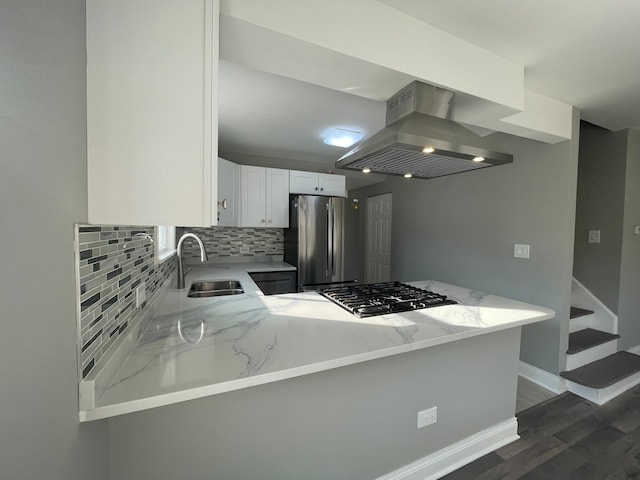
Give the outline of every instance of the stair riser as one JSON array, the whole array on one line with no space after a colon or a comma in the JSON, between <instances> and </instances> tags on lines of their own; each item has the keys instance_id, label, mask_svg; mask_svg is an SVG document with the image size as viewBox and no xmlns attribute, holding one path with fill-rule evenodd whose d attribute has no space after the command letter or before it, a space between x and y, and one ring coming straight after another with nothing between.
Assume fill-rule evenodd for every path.
<instances>
[{"instance_id":1,"label":"stair riser","mask_svg":"<svg viewBox=\"0 0 640 480\"><path fill-rule=\"evenodd\" d=\"M613 354L617 352L618 342L618 338L574 354L567 354L566 366L565 370L569 371L601 359Z\"/></svg>"},{"instance_id":2,"label":"stair riser","mask_svg":"<svg viewBox=\"0 0 640 480\"><path fill-rule=\"evenodd\" d=\"M569 329L571 332L586 328L592 328L610 333L618 333L618 317L578 281L574 278L572 282L571 303L574 306L594 311L595 313L586 317L592 317L589 321L594 323L584 326L573 328L573 322L580 321L582 317L575 318L570 320Z\"/></svg>"},{"instance_id":3,"label":"stair riser","mask_svg":"<svg viewBox=\"0 0 640 480\"><path fill-rule=\"evenodd\" d=\"M571 319L570 318L569 329L569 333L589 328L599 329L593 325L596 323L595 317L592 315L587 315Z\"/></svg>"},{"instance_id":4,"label":"stair riser","mask_svg":"<svg viewBox=\"0 0 640 480\"><path fill-rule=\"evenodd\" d=\"M569 325L569 334L586 328L591 328L609 333L617 333L615 330L615 323L612 319L604 317L595 313L589 315L581 316L570 320Z\"/></svg>"},{"instance_id":5,"label":"stair riser","mask_svg":"<svg viewBox=\"0 0 640 480\"><path fill-rule=\"evenodd\" d=\"M608 387L600 389L595 389L578 384L568 380L565 380L567 389L571 392L579 396L595 403L601 405L609 401L636 386L640 384L640 372L639 372L625 378L614 384Z\"/></svg>"}]
</instances>

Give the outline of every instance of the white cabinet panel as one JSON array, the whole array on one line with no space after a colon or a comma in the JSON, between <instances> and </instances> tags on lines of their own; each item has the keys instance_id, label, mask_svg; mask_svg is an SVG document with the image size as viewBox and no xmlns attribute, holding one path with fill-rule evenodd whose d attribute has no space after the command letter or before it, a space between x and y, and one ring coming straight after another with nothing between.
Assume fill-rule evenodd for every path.
<instances>
[{"instance_id":1,"label":"white cabinet panel","mask_svg":"<svg viewBox=\"0 0 640 480\"><path fill-rule=\"evenodd\" d=\"M345 177L341 175L325 174L321 173L290 170L290 193L346 197L345 181Z\"/></svg>"},{"instance_id":2,"label":"white cabinet panel","mask_svg":"<svg viewBox=\"0 0 640 480\"><path fill-rule=\"evenodd\" d=\"M241 180L241 208L240 227L263 227L284 228L288 227L289 220L288 207L289 183L289 170L249 166L240 166Z\"/></svg>"},{"instance_id":3,"label":"white cabinet panel","mask_svg":"<svg viewBox=\"0 0 640 480\"><path fill-rule=\"evenodd\" d=\"M239 218L239 201L240 179L240 166L223 158L218 158L218 196L214 206L217 211L218 226L238 226Z\"/></svg>"},{"instance_id":4,"label":"white cabinet panel","mask_svg":"<svg viewBox=\"0 0 640 480\"><path fill-rule=\"evenodd\" d=\"M274 227L285 228L289 226L289 170L266 168L266 215L267 227Z\"/></svg>"},{"instance_id":5,"label":"white cabinet panel","mask_svg":"<svg viewBox=\"0 0 640 480\"><path fill-rule=\"evenodd\" d=\"M318 174L313 172L299 171L290 170L290 192L297 194L306 194L317 195L319 190L318 181Z\"/></svg>"},{"instance_id":6,"label":"white cabinet panel","mask_svg":"<svg viewBox=\"0 0 640 480\"><path fill-rule=\"evenodd\" d=\"M218 0L168 0L161 2L153 0L86 0L87 90L88 215L90 223L105 224L210 226L217 218L211 202L217 198L217 77L218 55Z\"/></svg>"},{"instance_id":7,"label":"white cabinet panel","mask_svg":"<svg viewBox=\"0 0 640 480\"><path fill-rule=\"evenodd\" d=\"M324 174L320 173L318 176L318 184L321 195L346 197L346 180L345 176L332 174Z\"/></svg>"},{"instance_id":8,"label":"white cabinet panel","mask_svg":"<svg viewBox=\"0 0 640 480\"><path fill-rule=\"evenodd\" d=\"M241 219L240 226L249 227L266 227L266 172L264 167L241 166Z\"/></svg>"}]
</instances>

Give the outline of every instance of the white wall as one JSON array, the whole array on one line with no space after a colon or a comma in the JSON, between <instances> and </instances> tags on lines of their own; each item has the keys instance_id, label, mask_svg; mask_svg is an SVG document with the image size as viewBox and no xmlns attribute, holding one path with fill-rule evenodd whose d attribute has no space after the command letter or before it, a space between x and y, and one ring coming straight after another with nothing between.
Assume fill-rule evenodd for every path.
<instances>
[{"instance_id":1,"label":"white wall","mask_svg":"<svg viewBox=\"0 0 640 480\"><path fill-rule=\"evenodd\" d=\"M78 419L73 233L73 223L87 220L86 168L85 45L85 9L83 0L1 0L0 5L0 247L0 306L0 461L0 479L23 479L98 480L108 478L107 428L103 421L79 426Z\"/></svg>"}]
</instances>

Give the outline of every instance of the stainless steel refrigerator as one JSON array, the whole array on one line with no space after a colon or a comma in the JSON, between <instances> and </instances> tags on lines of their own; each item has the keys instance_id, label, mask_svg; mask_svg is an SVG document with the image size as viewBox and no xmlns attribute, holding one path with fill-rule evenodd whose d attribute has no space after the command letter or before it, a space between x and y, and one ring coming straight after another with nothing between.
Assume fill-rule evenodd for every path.
<instances>
[{"instance_id":1,"label":"stainless steel refrigerator","mask_svg":"<svg viewBox=\"0 0 640 480\"><path fill-rule=\"evenodd\" d=\"M360 238L359 199L349 198L303 195L290 195L290 226L284 232L284 260L297 267L297 286L299 291L322 288L335 284L357 283L361 280L359 276L361 251L359 244Z\"/></svg>"}]
</instances>

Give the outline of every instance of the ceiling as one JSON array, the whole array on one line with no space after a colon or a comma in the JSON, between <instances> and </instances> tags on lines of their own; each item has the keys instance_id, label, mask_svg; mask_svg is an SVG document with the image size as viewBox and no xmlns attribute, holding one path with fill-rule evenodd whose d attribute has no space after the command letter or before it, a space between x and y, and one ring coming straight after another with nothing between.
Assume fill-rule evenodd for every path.
<instances>
[{"instance_id":1,"label":"ceiling","mask_svg":"<svg viewBox=\"0 0 640 480\"><path fill-rule=\"evenodd\" d=\"M333 171L336 162L348 149L323 145L322 139L329 129L337 127L361 131L368 137L384 126L385 100L415 78L408 75L293 39L224 15L221 19L220 34L219 142L222 155L232 154L237 162L243 155L279 159L284 168ZM524 67L526 89L580 108L583 119L611 130L640 127L640 67L635 50L640 43L640 3L629 0L611 0L604 2L577 0L552 1L548 0L484 0L478 3L462 0L379 0L383 4ZM348 183L351 188L383 180L380 176L349 173Z\"/></svg>"}]
</instances>

